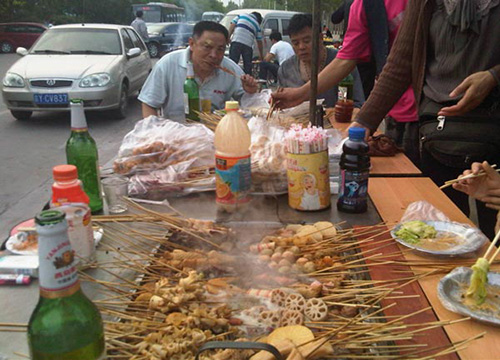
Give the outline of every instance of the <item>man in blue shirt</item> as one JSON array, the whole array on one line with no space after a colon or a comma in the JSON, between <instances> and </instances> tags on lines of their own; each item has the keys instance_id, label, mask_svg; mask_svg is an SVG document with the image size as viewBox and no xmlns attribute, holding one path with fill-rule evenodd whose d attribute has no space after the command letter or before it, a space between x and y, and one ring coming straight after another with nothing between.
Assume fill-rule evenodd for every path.
<instances>
[{"instance_id":1,"label":"man in blue shirt","mask_svg":"<svg viewBox=\"0 0 500 360\"><path fill-rule=\"evenodd\" d=\"M243 57L243 66L245 74L251 74L252 67L253 47L255 39L257 42L259 53L259 60L263 59L262 33L260 25L262 21L262 17L260 13L256 12L252 12L251 14L243 14L238 16L231 22L229 30L229 36L232 36L230 48L229 56L237 65L241 57Z\"/></svg>"}]
</instances>

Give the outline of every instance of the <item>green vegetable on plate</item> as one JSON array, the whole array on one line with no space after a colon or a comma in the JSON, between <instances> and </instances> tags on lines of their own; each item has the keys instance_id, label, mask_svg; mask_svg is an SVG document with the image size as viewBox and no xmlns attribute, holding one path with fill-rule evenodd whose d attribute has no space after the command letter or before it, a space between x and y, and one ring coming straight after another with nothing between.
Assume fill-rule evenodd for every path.
<instances>
[{"instance_id":1,"label":"green vegetable on plate","mask_svg":"<svg viewBox=\"0 0 500 360\"><path fill-rule=\"evenodd\" d=\"M422 221L410 221L403 223L399 230L394 234L404 241L410 244L418 244L421 239L432 238L436 238L437 232L433 226L429 225Z\"/></svg>"}]
</instances>

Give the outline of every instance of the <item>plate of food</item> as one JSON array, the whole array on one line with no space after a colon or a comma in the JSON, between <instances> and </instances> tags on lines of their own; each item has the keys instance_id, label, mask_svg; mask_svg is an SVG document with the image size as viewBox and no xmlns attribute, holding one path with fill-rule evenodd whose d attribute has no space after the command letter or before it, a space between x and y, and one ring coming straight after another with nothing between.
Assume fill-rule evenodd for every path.
<instances>
[{"instance_id":1,"label":"plate of food","mask_svg":"<svg viewBox=\"0 0 500 360\"><path fill-rule=\"evenodd\" d=\"M35 230L27 229L26 230L17 232L12 235L8 239L5 244L5 248L14 254L21 255L38 255L38 238L37 234ZM95 244L97 245L102 238L103 234L103 228L99 228L93 230Z\"/></svg>"},{"instance_id":2,"label":"plate of food","mask_svg":"<svg viewBox=\"0 0 500 360\"><path fill-rule=\"evenodd\" d=\"M497 326L500 326L500 273L488 272L488 263L484 258L480 258L476 264L472 268L464 267L459 267L454 270L443 278L438 285L438 296L443 306L449 310L475 319L482 322Z\"/></svg>"},{"instance_id":3,"label":"plate of food","mask_svg":"<svg viewBox=\"0 0 500 360\"><path fill-rule=\"evenodd\" d=\"M401 223L394 227L391 234L394 239L406 247L425 253L434 255L455 256L468 254L478 250L488 239L479 229L463 224L453 222L439 221L420 221L416 220Z\"/></svg>"}]
</instances>

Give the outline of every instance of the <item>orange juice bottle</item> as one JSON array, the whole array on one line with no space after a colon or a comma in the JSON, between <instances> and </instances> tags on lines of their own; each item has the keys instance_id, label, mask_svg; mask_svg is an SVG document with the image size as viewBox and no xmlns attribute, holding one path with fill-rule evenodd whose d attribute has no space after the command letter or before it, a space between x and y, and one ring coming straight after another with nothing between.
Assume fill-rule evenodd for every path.
<instances>
[{"instance_id":1,"label":"orange juice bottle","mask_svg":"<svg viewBox=\"0 0 500 360\"><path fill-rule=\"evenodd\" d=\"M251 184L251 166L250 155L251 135L246 120L238 113L239 105L237 101L227 101L225 108L227 113L220 121L215 131L216 183L216 201L220 209L230 212L234 211L243 205L249 202L249 195Z\"/></svg>"}]
</instances>

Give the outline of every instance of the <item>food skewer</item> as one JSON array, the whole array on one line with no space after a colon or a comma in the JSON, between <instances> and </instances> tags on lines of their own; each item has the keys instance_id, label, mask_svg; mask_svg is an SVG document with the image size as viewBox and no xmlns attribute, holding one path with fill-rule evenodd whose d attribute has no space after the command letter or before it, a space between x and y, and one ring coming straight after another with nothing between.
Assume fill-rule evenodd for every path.
<instances>
[{"instance_id":1,"label":"food skewer","mask_svg":"<svg viewBox=\"0 0 500 360\"><path fill-rule=\"evenodd\" d=\"M222 71L227 73L237 78L241 78L238 75L231 70L220 65L215 66Z\"/></svg>"},{"instance_id":2,"label":"food skewer","mask_svg":"<svg viewBox=\"0 0 500 360\"><path fill-rule=\"evenodd\" d=\"M471 174L461 177L459 177L455 179L449 180L444 183L445 184L441 186L438 188L442 189L446 188L460 181L465 180L472 178L484 176L486 175L486 172L482 171L477 174ZM494 168L498 165L495 164L490 167ZM500 172L500 169L496 169L495 171Z\"/></svg>"}]
</instances>

